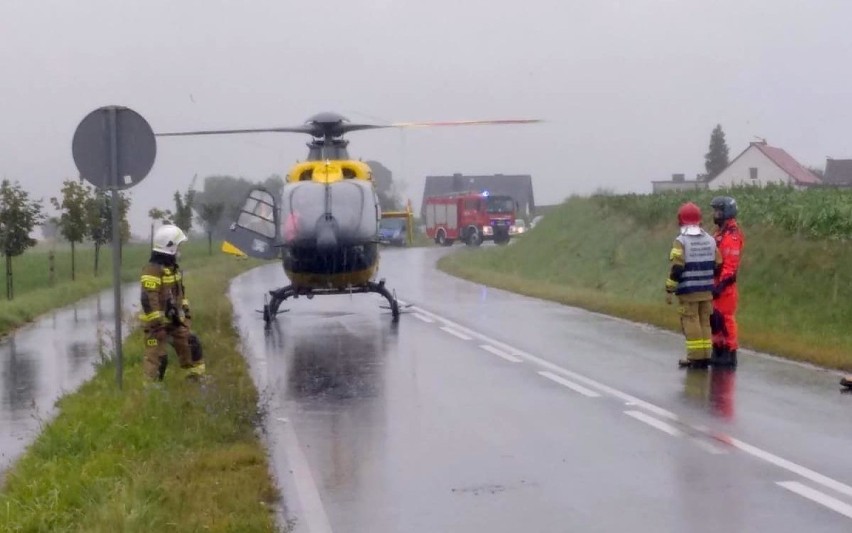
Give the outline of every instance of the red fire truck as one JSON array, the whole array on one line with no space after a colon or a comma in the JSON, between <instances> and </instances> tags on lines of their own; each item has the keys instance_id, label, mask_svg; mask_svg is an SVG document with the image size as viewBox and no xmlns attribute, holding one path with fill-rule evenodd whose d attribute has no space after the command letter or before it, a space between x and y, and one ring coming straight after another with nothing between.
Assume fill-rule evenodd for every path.
<instances>
[{"instance_id":1,"label":"red fire truck","mask_svg":"<svg viewBox=\"0 0 852 533\"><path fill-rule=\"evenodd\" d=\"M507 244L510 239L509 230L515 219L516 203L510 196L491 195L487 192L472 191L428 197L425 202L426 232L429 238L434 239L437 244L448 246L457 240L461 240L469 246L478 246L485 240L492 240L497 244Z\"/></svg>"}]
</instances>

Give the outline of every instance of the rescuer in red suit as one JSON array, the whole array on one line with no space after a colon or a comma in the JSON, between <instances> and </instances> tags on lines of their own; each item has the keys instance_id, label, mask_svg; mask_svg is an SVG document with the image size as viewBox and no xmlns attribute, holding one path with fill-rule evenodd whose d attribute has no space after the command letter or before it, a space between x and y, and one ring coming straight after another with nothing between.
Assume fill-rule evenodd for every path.
<instances>
[{"instance_id":1,"label":"rescuer in red suit","mask_svg":"<svg viewBox=\"0 0 852 533\"><path fill-rule=\"evenodd\" d=\"M738 302L737 273L739 269L744 240L736 220L737 214L737 205L735 200L727 196L720 196L712 199L713 218L718 228L714 235L717 245L722 257L722 265L714 278L713 297L714 311L711 323L713 334L712 340L713 348L711 362L714 366L734 368L737 364L738 334L735 316Z\"/></svg>"}]
</instances>

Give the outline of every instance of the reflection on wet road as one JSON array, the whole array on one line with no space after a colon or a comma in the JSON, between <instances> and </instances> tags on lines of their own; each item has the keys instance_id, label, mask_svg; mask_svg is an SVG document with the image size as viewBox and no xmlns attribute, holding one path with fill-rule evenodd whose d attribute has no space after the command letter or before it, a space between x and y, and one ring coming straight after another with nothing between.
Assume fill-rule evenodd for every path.
<instances>
[{"instance_id":1,"label":"reflection on wet road","mask_svg":"<svg viewBox=\"0 0 852 533\"><path fill-rule=\"evenodd\" d=\"M0 474L14 460L37 435L41 427L53 414L55 401L64 394L74 390L94 374L95 365L100 359L99 336L105 344L106 353L111 353L114 321L112 289L90 298L85 299L72 306L45 315L32 324L19 329L0 341L0 446ZM137 295L135 285L125 289L122 296L125 309L131 309Z\"/></svg>"},{"instance_id":2,"label":"reflection on wet road","mask_svg":"<svg viewBox=\"0 0 852 533\"><path fill-rule=\"evenodd\" d=\"M381 274L410 306L396 327L375 294L295 299L266 334L257 313L264 291L284 282L279 265L254 270L236 279L231 289L245 353L262 394L274 470L285 494L284 516L295 523L295 531L385 532L454 531L716 531L848 531L852 525L852 463L847 458L852 442L849 397L838 394L834 374L745 353L738 371L682 371L676 368L683 338L666 332L457 280L433 270L434 260L446 250L415 249L383 252Z\"/></svg>"}]
</instances>

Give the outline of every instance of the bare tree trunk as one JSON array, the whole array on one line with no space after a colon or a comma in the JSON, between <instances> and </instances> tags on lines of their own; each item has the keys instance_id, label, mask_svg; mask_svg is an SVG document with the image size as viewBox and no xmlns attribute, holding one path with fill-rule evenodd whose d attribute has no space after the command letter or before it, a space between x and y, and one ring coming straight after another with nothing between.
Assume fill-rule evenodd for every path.
<instances>
[{"instance_id":1,"label":"bare tree trunk","mask_svg":"<svg viewBox=\"0 0 852 533\"><path fill-rule=\"evenodd\" d=\"M208 254L212 256L212 231L208 231L207 233L208 237Z\"/></svg>"},{"instance_id":2,"label":"bare tree trunk","mask_svg":"<svg viewBox=\"0 0 852 533\"><path fill-rule=\"evenodd\" d=\"M71 267L72 271L71 273L72 281L75 281L75 272L76 268L75 261L75 242L71 240L71 250L72 254L71 261Z\"/></svg>"},{"instance_id":3,"label":"bare tree trunk","mask_svg":"<svg viewBox=\"0 0 852 533\"><path fill-rule=\"evenodd\" d=\"M13 287L12 261L12 257L10 254L6 254L6 284L7 300L11 300L14 298Z\"/></svg>"},{"instance_id":4,"label":"bare tree trunk","mask_svg":"<svg viewBox=\"0 0 852 533\"><path fill-rule=\"evenodd\" d=\"M53 250L51 250L48 255L49 265L49 287L53 287L55 283L55 254Z\"/></svg>"},{"instance_id":5,"label":"bare tree trunk","mask_svg":"<svg viewBox=\"0 0 852 533\"><path fill-rule=\"evenodd\" d=\"M96 242L95 244L94 265L94 273L96 277L99 275L99 255L101 244Z\"/></svg>"}]
</instances>

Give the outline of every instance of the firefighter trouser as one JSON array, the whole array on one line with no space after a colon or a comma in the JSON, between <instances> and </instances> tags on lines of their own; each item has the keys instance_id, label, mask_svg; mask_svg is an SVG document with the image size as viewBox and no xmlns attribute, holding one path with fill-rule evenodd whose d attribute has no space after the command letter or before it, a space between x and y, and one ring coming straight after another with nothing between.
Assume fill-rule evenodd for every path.
<instances>
[{"instance_id":1,"label":"firefighter trouser","mask_svg":"<svg viewBox=\"0 0 852 533\"><path fill-rule=\"evenodd\" d=\"M699 301L685 301L681 299L679 308L682 330L686 340L686 352L688 360L701 360L710 358L712 345L711 338L710 317L713 311L713 304L711 300Z\"/></svg>"},{"instance_id":2,"label":"firefighter trouser","mask_svg":"<svg viewBox=\"0 0 852 533\"><path fill-rule=\"evenodd\" d=\"M163 328L145 328L145 346L143 366L143 371L146 377L151 380L162 380L167 362L166 344L170 343L175 350L181 368L188 369L194 366L189 345L189 329L185 326L168 325Z\"/></svg>"},{"instance_id":3,"label":"firefighter trouser","mask_svg":"<svg viewBox=\"0 0 852 533\"><path fill-rule=\"evenodd\" d=\"M714 309L716 316L714 323L712 342L714 347L732 350L738 349L738 330L735 318L738 302L738 294L735 284L724 290L713 302Z\"/></svg>"}]
</instances>

